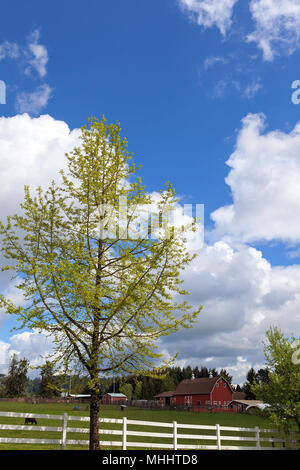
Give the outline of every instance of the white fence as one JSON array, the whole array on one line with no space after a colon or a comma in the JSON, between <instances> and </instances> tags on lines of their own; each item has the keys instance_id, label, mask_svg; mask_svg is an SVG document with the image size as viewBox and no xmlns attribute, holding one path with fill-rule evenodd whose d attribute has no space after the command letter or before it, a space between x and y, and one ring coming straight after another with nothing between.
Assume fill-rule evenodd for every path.
<instances>
[{"instance_id":1,"label":"white fence","mask_svg":"<svg viewBox=\"0 0 300 470\"><path fill-rule=\"evenodd\" d=\"M254 428L229 427L218 425L202 425L182 424L175 421L171 423L130 420L125 417L121 419L111 419L99 418L100 435L119 436L120 440L101 441L100 446L105 447L118 447L123 449L134 448L183 450L204 450L208 449L223 450L278 450L288 448L293 448L294 443L298 442L291 433L288 440L283 438L277 430ZM70 415L66 413L62 415L0 412L0 417L47 419L61 421L61 426L49 426L10 424L0 424L0 430L19 431L35 431L59 432L61 436L59 439L49 439L0 437L0 443L25 444L43 444L60 445L61 449L65 450L67 445L89 446L89 440L79 440L67 439L67 433L89 433L89 427L78 428L74 427L68 427L68 422L73 421L89 422L90 418ZM151 439L147 442L133 441L126 439L130 436L136 436ZM100 424L117 425L118 429L106 429ZM150 428L164 428L159 432L155 429L151 433ZM132 430L140 427L146 428L148 430ZM153 442L153 440L159 439L159 442ZM214 440L212 444L206 443ZM245 445L237 445L242 443Z\"/></svg>"}]
</instances>

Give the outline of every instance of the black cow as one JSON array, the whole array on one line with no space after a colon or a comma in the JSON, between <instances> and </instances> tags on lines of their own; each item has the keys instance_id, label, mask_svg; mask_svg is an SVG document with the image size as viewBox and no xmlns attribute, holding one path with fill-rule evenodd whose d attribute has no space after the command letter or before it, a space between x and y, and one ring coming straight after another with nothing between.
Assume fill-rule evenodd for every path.
<instances>
[{"instance_id":1,"label":"black cow","mask_svg":"<svg viewBox=\"0 0 300 470\"><path fill-rule=\"evenodd\" d=\"M26 417L25 419L25 423L23 424L37 424L37 422L35 418Z\"/></svg>"}]
</instances>

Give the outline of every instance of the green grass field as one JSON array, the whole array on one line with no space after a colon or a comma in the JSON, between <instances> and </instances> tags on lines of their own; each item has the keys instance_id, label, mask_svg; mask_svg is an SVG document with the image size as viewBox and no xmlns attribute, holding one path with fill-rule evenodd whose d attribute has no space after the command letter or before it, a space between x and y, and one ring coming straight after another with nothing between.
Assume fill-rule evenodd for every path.
<instances>
[{"instance_id":1,"label":"green grass field","mask_svg":"<svg viewBox=\"0 0 300 470\"><path fill-rule=\"evenodd\" d=\"M258 426L265 429L274 429L273 425L264 417L239 413L196 413L184 411L150 410L132 407L127 407L123 413L118 406L102 406L99 417L108 418L121 418L125 415L128 419L145 421L170 422L177 421L178 423L212 425L219 424L223 426L243 427L252 428ZM79 411L74 411L74 404L60 403L34 404L10 402L0 402L0 411L27 413L60 415L65 414L79 416L89 416L87 404L79 404ZM61 433L49 431L30 431L0 430L0 437L51 439L57 439L61 438ZM59 449L59 445L38 444L13 444L1 443L0 450L55 450ZM159 442L172 443L171 438L128 436L128 441L137 442ZM144 427L131 425L127 428L133 431L162 432L172 432L172 430L159 427ZM15 424L24 425L24 418L9 418L0 416L0 424ZM61 426L61 420L37 419L39 426ZM67 439L82 440L88 440L88 434L68 432ZM215 431L185 430L181 429L179 434L211 434L215 435ZM88 428L89 422L69 421L67 427ZM121 441L121 436L110 436L102 434L99 438L104 441L111 440ZM105 424L101 424L101 429L121 429L120 425ZM254 445L246 441L242 444L231 440L225 445ZM87 447L71 445L66 449L79 450L87 449ZM182 442L186 444L197 444L196 440L190 441L185 438ZM214 444L216 441L201 441L201 444ZM253 436L253 434L242 434L246 436ZM222 435L229 434L222 431Z\"/></svg>"}]
</instances>

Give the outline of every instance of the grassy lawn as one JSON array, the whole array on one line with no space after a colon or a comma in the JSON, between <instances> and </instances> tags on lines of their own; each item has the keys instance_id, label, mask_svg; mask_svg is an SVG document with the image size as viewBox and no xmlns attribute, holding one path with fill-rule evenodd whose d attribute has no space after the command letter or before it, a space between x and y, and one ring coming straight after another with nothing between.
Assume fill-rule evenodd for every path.
<instances>
[{"instance_id":1,"label":"grassy lawn","mask_svg":"<svg viewBox=\"0 0 300 470\"><path fill-rule=\"evenodd\" d=\"M122 412L119 406L101 406L100 417L122 419L125 415L128 419L145 421L166 422L172 423L174 421L184 424L192 424L213 425L217 423L223 426L243 427L252 428L258 426L262 429L274 429L273 425L264 417L239 413L196 413L184 411L152 410L130 407ZM88 406L84 404L78 404L79 410L74 410L74 404L60 403L34 404L10 402L0 402L0 411L41 414L61 415L65 413L76 416L89 416ZM0 430L0 437L34 438L45 439L57 439L61 438L61 433L49 431L26 431ZM24 450L28 449L51 450L59 450L59 445L38 444L10 444L4 443L0 445L0 450ZM159 442L172 443L172 438L128 436L127 442ZM161 432L173 433L171 428L128 425L128 430L132 431ZM215 431L186 429L179 429L178 434L196 434L215 435ZM0 424L15 424L24 425L24 418L9 418L0 416ZM61 420L42 419L37 418L38 426L61 426ZM187 439L180 439L178 443L191 444L215 445L215 440L207 440L199 442ZM82 440L89 440L88 434L68 432L67 439ZM89 422L69 421L67 427L88 428ZM122 437L102 434L99 438L103 441L121 441ZM225 441L221 444L232 445L254 445L246 440L242 443L234 441ZM101 429L121 429L121 425L102 423ZM87 447L70 445L66 449L78 450L87 449ZM253 433L243 433L242 436L254 436ZM228 435L228 432L222 431L222 435ZM231 431L231 435L240 435ZM118 447L111 447L112 450Z\"/></svg>"}]
</instances>

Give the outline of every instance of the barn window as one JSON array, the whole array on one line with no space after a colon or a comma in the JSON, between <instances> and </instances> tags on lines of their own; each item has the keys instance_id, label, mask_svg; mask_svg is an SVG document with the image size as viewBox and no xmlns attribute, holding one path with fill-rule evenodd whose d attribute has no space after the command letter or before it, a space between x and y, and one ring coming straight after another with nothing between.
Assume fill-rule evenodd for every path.
<instances>
[{"instance_id":1,"label":"barn window","mask_svg":"<svg viewBox=\"0 0 300 470\"><path fill-rule=\"evenodd\" d=\"M219 387L219 383L217 383L216 385L217 389Z\"/></svg>"},{"instance_id":2,"label":"barn window","mask_svg":"<svg viewBox=\"0 0 300 470\"><path fill-rule=\"evenodd\" d=\"M226 388L226 383L224 383L224 388Z\"/></svg>"},{"instance_id":3,"label":"barn window","mask_svg":"<svg viewBox=\"0 0 300 470\"><path fill-rule=\"evenodd\" d=\"M198 400L198 405L201 405L201 400Z\"/></svg>"}]
</instances>

